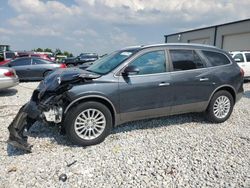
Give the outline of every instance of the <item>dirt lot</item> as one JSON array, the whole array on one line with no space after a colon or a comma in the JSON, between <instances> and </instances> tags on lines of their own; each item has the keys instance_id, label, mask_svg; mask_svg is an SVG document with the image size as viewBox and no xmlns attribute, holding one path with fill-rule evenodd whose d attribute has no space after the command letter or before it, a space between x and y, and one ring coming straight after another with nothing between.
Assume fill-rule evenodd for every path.
<instances>
[{"instance_id":1,"label":"dirt lot","mask_svg":"<svg viewBox=\"0 0 250 188\"><path fill-rule=\"evenodd\" d=\"M237 103L231 117L227 122L220 124L212 124L205 122L200 114L191 114L134 122L122 125L114 130L112 134L101 144L85 148L74 146L67 141L65 136L59 135L57 127L48 127L37 123L31 130L29 136L29 143L34 144L33 153L25 154L7 145L8 133L7 128L20 107L30 98L32 91L39 83L22 83L14 88L0 91L0 161L0 187L117 187L246 187L250 188L250 83L244 83L245 94L241 100ZM60 174L67 174L66 182L59 181Z\"/></svg>"}]
</instances>

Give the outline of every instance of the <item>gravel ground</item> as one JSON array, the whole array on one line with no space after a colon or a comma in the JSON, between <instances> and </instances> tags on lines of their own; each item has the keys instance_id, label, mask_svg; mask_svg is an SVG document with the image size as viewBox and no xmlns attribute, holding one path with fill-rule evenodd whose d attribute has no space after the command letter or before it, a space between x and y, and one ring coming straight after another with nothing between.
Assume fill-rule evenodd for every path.
<instances>
[{"instance_id":1,"label":"gravel ground","mask_svg":"<svg viewBox=\"0 0 250 188\"><path fill-rule=\"evenodd\" d=\"M39 83L23 83L12 89L0 91L0 163L0 187L119 187L246 187L250 188L250 83L244 84L245 95L235 107L233 114L227 122L220 124L210 124L204 121L200 115L191 114L134 122L122 125L115 129L111 135L101 144L85 148L73 146L67 141L65 136L60 135L57 128L37 124L31 129L29 143L34 145L32 154L25 154L7 145L8 133L7 128L20 107L28 100L33 90ZM69 178L64 182L59 180L59 176L64 173Z\"/></svg>"}]
</instances>

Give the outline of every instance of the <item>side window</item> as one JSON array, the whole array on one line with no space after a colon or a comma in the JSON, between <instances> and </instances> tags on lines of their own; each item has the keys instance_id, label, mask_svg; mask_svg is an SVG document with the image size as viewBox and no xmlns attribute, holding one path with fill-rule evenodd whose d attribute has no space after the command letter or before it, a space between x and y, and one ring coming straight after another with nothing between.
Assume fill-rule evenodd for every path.
<instances>
[{"instance_id":1,"label":"side window","mask_svg":"<svg viewBox=\"0 0 250 188\"><path fill-rule=\"evenodd\" d=\"M11 52L6 52L5 56L6 54L6 59L13 59L15 57L15 53Z\"/></svg>"},{"instance_id":2,"label":"side window","mask_svg":"<svg viewBox=\"0 0 250 188\"><path fill-rule=\"evenodd\" d=\"M40 59L33 58L32 64L34 65L47 64L46 62Z\"/></svg>"},{"instance_id":3,"label":"side window","mask_svg":"<svg viewBox=\"0 0 250 188\"><path fill-rule=\"evenodd\" d=\"M31 63L31 59L25 59L27 58L23 59L18 59L11 62L11 65L14 66L24 66L32 64Z\"/></svg>"},{"instance_id":4,"label":"side window","mask_svg":"<svg viewBox=\"0 0 250 188\"><path fill-rule=\"evenodd\" d=\"M232 58L237 62L244 62L244 58L242 54L238 53L239 54L237 54Z\"/></svg>"},{"instance_id":5,"label":"side window","mask_svg":"<svg viewBox=\"0 0 250 188\"><path fill-rule=\"evenodd\" d=\"M162 49L161 51L155 51L146 53L142 55L129 64L135 66L140 69L138 75L151 74L157 73L161 73L166 72L166 62L165 53Z\"/></svg>"},{"instance_id":6,"label":"side window","mask_svg":"<svg viewBox=\"0 0 250 188\"><path fill-rule=\"evenodd\" d=\"M204 68L205 66L203 62L200 58L198 54L195 51L191 50L170 50L171 60L172 58L173 67L174 71L191 70L193 69Z\"/></svg>"},{"instance_id":7,"label":"side window","mask_svg":"<svg viewBox=\"0 0 250 188\"><path fill-rule=\"evenodd\" d=\"M250 63L250 53L245 53L246 61Z\"/></svg>"},{"instance_id":8,"label":"side window","mask_svg":"<svg viewBox=\"0 0 250 188\"><path fill-rule=\"evenodd\" d=\"M227 56L221 53L209 51L202 51L205 56L209 61L209 63L213 66L217 66L230 64L230 62L228 58L226 57Z\"/></svg>"}]
</instances>

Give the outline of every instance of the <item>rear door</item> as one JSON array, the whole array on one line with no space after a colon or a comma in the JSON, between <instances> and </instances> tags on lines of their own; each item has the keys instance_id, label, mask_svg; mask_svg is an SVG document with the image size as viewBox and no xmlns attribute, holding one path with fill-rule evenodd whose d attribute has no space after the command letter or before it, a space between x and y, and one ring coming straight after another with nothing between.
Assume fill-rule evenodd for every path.
<instances>
[{"instance_id":1,"label":"rear door","mask_svg":"<svg viewBox=\"0 0 250 188\"><path fill-rule=\"evenodd\" d=\"M11 67L15 69L17 74L20 79L29 79L30 77L31 60L31 58L19 58L21 59L16 59L11 62L10 63Z\"/></svg>"},{"instance_id":2,"label":"rear door","mask_svg":"<svg viewBox=\"0 0 250 188\"><path fill-rule=\"evenodd\" d=\"M204 106L204 105L209 98L214 88L212 80L212 72L205 67L207 66L205 62L201 57L199 52L194 50L184 49L170 49L169 52L172 64L171 72L172 80L172 87L174 91L174 103L171 112L173 114L200 111Z\"/></svg>"},{"instance_id":3,"label":"rear door","mask_svg":"<svg viewBox=\"0 0 250 188\"><path fill-rule=\"evenodd\" d=\"M120 107L121 121L128 121L147 118L160 116L169 114L172 101L171 80L169 72L169 67L168 60L165 49L160 49L158 50L153 50L145 51L140 54L133 60L129 64L129 66L134 66L138 68L139 72L137 75L119 76L119 85Z\"/></svg>"}]
</instances>

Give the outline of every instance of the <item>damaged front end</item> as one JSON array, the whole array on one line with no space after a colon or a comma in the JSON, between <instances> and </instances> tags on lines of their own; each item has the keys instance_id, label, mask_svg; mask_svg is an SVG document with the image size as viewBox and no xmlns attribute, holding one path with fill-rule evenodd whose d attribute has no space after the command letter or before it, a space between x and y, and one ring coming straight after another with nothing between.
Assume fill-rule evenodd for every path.
<instances>
[{"instance_id":1,"label":"damaged front end","mask_svg":"<svg viewBox=\"0 0 250 188\"><path fill-rule=\"evenodd\" d=\"M69 90L76 84L81 84L87 81L100 77L100 75L92 73L76 68L69 68L71 69L58 70L49 75L40 83L38 87L33 93L31 98L29 102L22 106L16 116L11 123L8 128L10 134L9 136L8 143L13 146L20 149L30 152L32 147L27 141L27 137L25 134L36 121L49 122L58 124L62 122L63 116L63 111L65 104L64 104L67 99L65 92Z\"/></svg>"}]
</instances>

